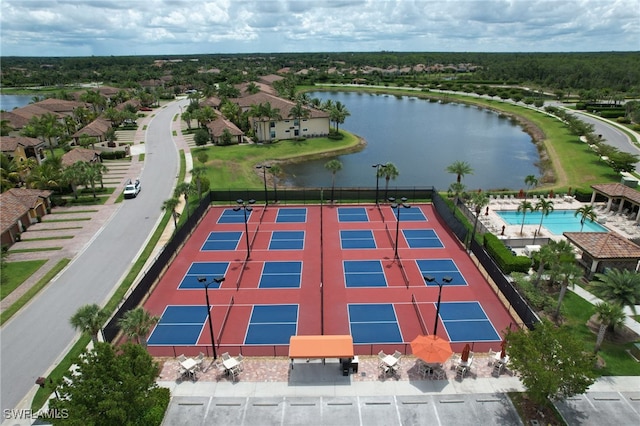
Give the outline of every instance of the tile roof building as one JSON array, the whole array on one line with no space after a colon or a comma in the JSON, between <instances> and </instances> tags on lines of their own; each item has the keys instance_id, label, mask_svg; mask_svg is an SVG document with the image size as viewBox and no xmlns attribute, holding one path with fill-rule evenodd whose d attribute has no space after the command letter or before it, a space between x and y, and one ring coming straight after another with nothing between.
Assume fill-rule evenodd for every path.
<instances>
[{"instance_id":1,"label":"tile roof building","mask_svg":"<svg viewBox=\"0 0 640 426\"><path fill-rule=\"evenodd\" d=\"M50 197L53 192L48 190L31 189L23 188L12 188L0 194L0 241L3 246L9 246L20 239L20 234L28 229L31 224L38 222L40 218L47 214L50 210L51 206Z\"/></svg>"},{"instance_id":2,"label":"tile roof building","mask_svg":"<svg viewBox=\"0 0 640 426\"><path fill-rule=\"evenodd\" d=\"M603 273L606 268L614 268L632 270L636 270L640 260L640 246L620 235L614 232L566 232L562 234L567 238L567 240L582 251L581 263L587 270L586 278L591 279L595 273Z\"/></svg>"}]
</instances>

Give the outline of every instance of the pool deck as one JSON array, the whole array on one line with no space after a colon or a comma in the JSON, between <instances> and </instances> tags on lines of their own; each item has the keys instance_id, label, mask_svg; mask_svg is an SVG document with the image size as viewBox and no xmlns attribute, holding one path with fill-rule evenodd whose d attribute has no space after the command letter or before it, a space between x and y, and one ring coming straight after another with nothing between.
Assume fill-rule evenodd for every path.
<instances>
[{"instance_id":1,"label":"pool deck","mask_svg":"<svg viewBox=\"0 0 640 426\"><path fill-rule=\"evenodd\" d=\"M481 213L480 221L492 232L499 236L503 236L509 238L533 238L539 228L539 224L524 225L522 234L520 234L521 224L510 225L503 220L497 213L497 211L516 211L522 199L516 198L514 199L490 199L488 214ZM596 213L598 217L598 223L610 231L616 232L624 237L629 239L636 238L640 238L640 226L633 220L611 212L603 212L601 204L596 204ZM572 198L561 198L553 198L554 210L574 210L591 203L582 203ZM562 235L557 235L550 232L545 228L543 220L541 232L536 237L559 240L565 239ZM536 199L531 198L530 201L535 205ZM502 227L505 226L504 234L502 234Z\"/></svg>"}]
</instances>

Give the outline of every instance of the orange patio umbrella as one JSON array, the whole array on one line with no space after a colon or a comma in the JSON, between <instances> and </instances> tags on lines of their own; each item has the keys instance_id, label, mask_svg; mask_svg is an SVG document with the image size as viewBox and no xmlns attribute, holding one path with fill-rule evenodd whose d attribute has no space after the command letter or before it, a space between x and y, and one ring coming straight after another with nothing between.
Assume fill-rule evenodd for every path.
<instances>
[{"instance_id":1,"label":"orange patio umbrella","mask_svg":"<svg viewBox=\"0 0 640 426\"><path fill-rule=\"evenodd\" d=\"M506 348L507 344L506 339L501 342L501 349L500 358L503 359L505 358L506 354Z\"/></svg>"},{"instance_id":2,"label":"orange patio umbrella","mask_svg":"<svg viewBox=\"0 0 640 426\"><path fill-rule=\"evenodd\" d=\"M411 343L412 352L416 357L421 359L427 363L445 363L453 353L449 342L448 341L434 335L418 335Z\"/></svg>"}]
</instances>

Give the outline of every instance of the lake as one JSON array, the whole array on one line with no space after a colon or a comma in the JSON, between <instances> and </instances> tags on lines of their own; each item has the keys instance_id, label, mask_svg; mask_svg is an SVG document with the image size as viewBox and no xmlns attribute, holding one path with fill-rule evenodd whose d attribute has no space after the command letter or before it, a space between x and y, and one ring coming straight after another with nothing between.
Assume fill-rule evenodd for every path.
<instances>
[{"instance_id":1,"label":"lake","mask_svg":"<svg viewBox=\"0 0 640 426\"><path fill-rule=\"evenodd\" d=\"M399 171L399 175L389 186L434 186L439 190L446 190L455 180L456 176L446 172L446 167L455 161L466 161L473 167L474 173L463 178L463 183L470 189L518 189L524 187L524 180L527 175L539 175L537 164L539 156L531 137L518 125L511 120L489 110L457 103L439 103L413 97L347 92L310 92L310 97L316 97L322 100L330 99L342 102L351 114L340 128L359 135L366 140L367 146L360 152L282 166L286 176L282 183L300 187L331 187L331 173L323 167L326 162L335 158L343 163L343 169L336 174L336 187L375 187L376 183L374 164L392 162ZM384 179L380 179L380 186L384 187Z\"/></svg>"},{"instance_id":2,"label":"lake","mask_svg":"<svg viewBox=\"0 0 640 426\"><path fill-rule=\"evenodd\" d=\"M0 109L6 111L10 111L16 108L22 107L27 105L32 101L33 96L29 95L12 95L0 94Z\"/></svg>"}]
</instances>

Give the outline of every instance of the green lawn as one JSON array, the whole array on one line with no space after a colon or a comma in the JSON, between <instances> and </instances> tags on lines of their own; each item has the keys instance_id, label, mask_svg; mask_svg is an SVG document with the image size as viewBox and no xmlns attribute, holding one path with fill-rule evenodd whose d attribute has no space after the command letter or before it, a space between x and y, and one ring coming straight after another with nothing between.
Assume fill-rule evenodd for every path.
<instances>
[{"instance_id":1,"label":"green lawn","mask_svg":"<svg viewBox=\"0 0 640 426\"><path fill-rule=\"evenodd\" d=\"M588 328L586 324L589 319L595 312L595 307L590 303L574 293L568 291L563 301L563 314L565 317L565 323L570 329L573 335L584 342L584 350L588 352L593 352L596 340L596 335ZM597 371L604 376L640 376L640 367L636 361L628 353L633 343L620 344L612 342L606 338L598 355L602 357L606 364L605 368Z\"/></svg>"},{"instance_id":2,"label":"green lawn","mask_svg":"<svg viewBox=\"0 0 640 426\"><path fill-rule=\"evenodd\" d=\"M0 301L8 295L25 281L43 265L48 261L46 260L33 260L31 261L8 262L3 266L6 279L1 282L0 289Z\"/></svg>"},{"instance_id":3,"label":"green lawn","mask_svg":"<svg viewBox=\"0 0 640 426\"><path fill-rule=\"evenodd\" d=\"M334 140L326 138L317 138L300 141L287 140L269 144L250 144L223 146L215 146L209 145L205 147L195 148L192 152L192 157L197 158L199 152L205 151L209 156L207 175L212 188L238 189L253 188L259 188L263 185L261 176L255 172L255 165L277 159L281 161L288 161L317 158L328 153L358 149L359 139L354 135L342 131L345 137L341 140Z\"/></svg>"}]
</instances>

